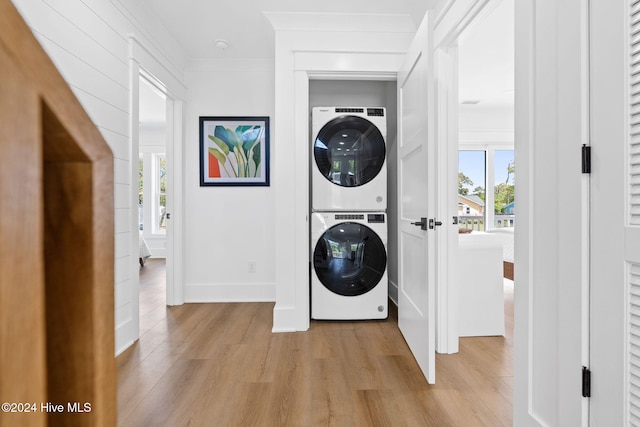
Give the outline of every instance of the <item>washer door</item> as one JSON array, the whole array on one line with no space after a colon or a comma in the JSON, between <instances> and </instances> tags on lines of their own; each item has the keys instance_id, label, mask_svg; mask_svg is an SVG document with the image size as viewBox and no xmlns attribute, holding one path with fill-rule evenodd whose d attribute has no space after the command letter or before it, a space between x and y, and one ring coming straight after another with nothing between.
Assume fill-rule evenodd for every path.
<instances>
[{"instance_id":1,"label":"washer door","mask_svg":"<svg viewBox=\"0 0 640 427\"><path fill-rule=\"evenodd\" d=\"M319 132L314 143L314 156L316 164L321 174L332 183L345 187L355 187L363 185L375 178L382 168L385 159L386 151L384 139L378 128L368 120L357 116L341 116L330 121Z\"/></svg>"},{"instance_id":2,"label":"washer door","mask_svg":"<svg viewBox=\"0 0 640 427\"><path fill-rule=\"evenodd\" d=\"M356 296L364 294L374 288L380 281L386 269L386 252L383 242L375 232L365 225L349 222L345 222L332 227L325 232L318 241L314 250L313 259L315 272L321 283L332 292L345 296Z\"/></svg>"}]
</instances>

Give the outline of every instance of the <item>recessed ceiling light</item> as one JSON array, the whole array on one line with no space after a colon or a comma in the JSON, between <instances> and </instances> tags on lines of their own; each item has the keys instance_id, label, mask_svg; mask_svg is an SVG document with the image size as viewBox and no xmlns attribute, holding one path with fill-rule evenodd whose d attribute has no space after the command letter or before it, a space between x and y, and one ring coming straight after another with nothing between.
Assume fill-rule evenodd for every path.
<instances>
[{"instance_id":1,"label":"recessed ceiling light","mask_svg":"<svg viewBox=\"0 0 640 427\"><path fill-rule=\"evenodd\" d=\"M214 43L215 43L216 48L223 50L224 50L230 46L228 45L230 45L228 41L224 39L216 39Z\"/></svg>"}]
</instances>

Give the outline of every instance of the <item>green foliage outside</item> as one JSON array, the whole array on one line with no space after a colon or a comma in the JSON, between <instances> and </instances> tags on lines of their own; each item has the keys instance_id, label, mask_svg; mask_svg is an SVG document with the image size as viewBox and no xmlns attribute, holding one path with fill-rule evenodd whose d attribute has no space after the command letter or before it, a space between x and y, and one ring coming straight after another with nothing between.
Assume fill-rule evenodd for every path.
<instances>
[{"instance_id":1,"label":"green foliage outside","mask_svg":"<svg viewBox=\"0 0 640 427\"><path fill-rule=\"evenodd\" d=\"M514 201L515 181L515 166L513 161L510 161L507 167L507 173L505 182L496 185L494 193L494 205L495 213L504 214L507 205L508 205ZM512 183L509 183L511 179Z\"/></svg>"},{"instance_id":2,"label":"green foliage outside","mask_svg":"<svg viewBox=\"0 0 640 427\"><path fill-rule=\"evenodd\" d=\"M504 214L506 206L514 201L515 179L515 167L513 162L510 162L507 168L505 181L496 185L494 189L494 212L497 214ZM458 178L458 194L463 195L476 195L485 202L485 189L479 185L471 190L474 184L472 180L463 173L459 171Z\"/></svg>"}]
</instances>

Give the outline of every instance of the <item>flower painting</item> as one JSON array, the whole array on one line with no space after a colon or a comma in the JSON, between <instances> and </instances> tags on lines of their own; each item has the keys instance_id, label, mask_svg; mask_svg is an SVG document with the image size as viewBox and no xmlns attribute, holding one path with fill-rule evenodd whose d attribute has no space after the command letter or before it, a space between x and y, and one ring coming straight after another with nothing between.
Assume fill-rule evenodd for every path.
<instances>
[{"instance_id":1,"label":"flower painting","mask_svg":"<svg viewBox=\"0 0 640 427\"><path fill-rule=\"evenodd\" d=\"M269 117L200 117L200 186L230 185L263 186L269 186Z\"/></svg>"}]
</instances>

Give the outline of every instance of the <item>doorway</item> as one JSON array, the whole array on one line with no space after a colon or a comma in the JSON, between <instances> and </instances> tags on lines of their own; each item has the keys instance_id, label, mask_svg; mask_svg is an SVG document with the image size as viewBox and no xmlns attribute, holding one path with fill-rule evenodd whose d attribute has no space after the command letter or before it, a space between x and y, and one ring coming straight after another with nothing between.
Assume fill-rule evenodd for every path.
<instances>
[{"instance_id":1,"label":"doorway","mask_svg":"<svg viewBox=\"0 0 640 427\"><path fill-rule=\"evenodd\" d=\"M165 307L166 301L166 269L162 269L163 279L150 282L163 285L160 293L157 288L150 294L148 290L149 282L142 279L143 275L149 275L148 270L155 271L159 261L164 266L166 261L167 235L167 140L166 93L144 73L140 73L139 87L138 166L138 187L139 269L139 309L140 335L148 329L148 318L158 306ZM149 295L153 296L153 301L149 301Z\"/></svg>"},{"instance_id":2,"label":"doorway","mask_svg":"<svg viewBox=\"0 0 640 427\"><path fill-rule=\"evenodd\" d=\"M120 260L123 267L128 271L122 273L123 280L116 292L119 297L119 307L121 320L116 327L116 353L120 353L140 337L140 280L139 276L140 232L141 217L144 231L144 209L138 209L141 199L145 201L144 184L140 187L141 176L140 163L144 175L144 160L140 162L140 114L147 114L148 109L143 106L141 111L141 86L148 83L152 85L153 96L164 96L164 104L165 128L158 138L164 138L166 162L163 166L161 156L157 156L158 164L157 169L165 168L165 181L164 193L157 196L158 200L163 199L166 207L164 212L160 212L155 227L152 222L146 229L166 230L164 250L164 256L166 260L166 305L183 304L182 291L182 198L181 194L182 182L183 106L182 100L186 97L186 88L162 59L157 57L132 34L129 38L131 52L129 64L130 113L129 173L127 209L122 209L122 221L126 221L129 231L128 254ZM155 215L147 214L150 218Z\"/></svg>"},{"instance_id":3,"label":"doorway","mask_svg":"<svg viewBox=\"0 0 640 427\"><path fill-rule=\"evenodd\" d=\"M442 237L442 249L448 252L447 264L439 266L438 283L447 285L438 285L438 353L454 353L458 351L458 338L461 334L460 317L463 311L460 306L462 272L465 261L459 257L460 239L464 238L459 229L476 234L493 234L494 240L509 241L508 249L497 255L497 272L492 272L492 280L503 290L503 260L506 252L513 253L515 206L513 195L515 180L514 118L514 6L512 1L486 1L470 14L458 13L461 22L449 31L436 29L442 36L436 39L436 70L438 81L439 144L449 147L439 154L440 165L447 165L439 175L449 183L439 197L442 208L440 217L449 222L460 223ZM504 310L503 304L493 303L497 310ZM503 292L496 296L502 300ZM467 15L474 15L470 21ZM512 263L513 254L508 257Z\"/></svg>"},{"instance_id":4,"label":"doorway","mask_svg":"<svg viewBox=\"0 0 640 427\"><path fill-rule=\"evenodd\" d=\"M152 258L166 258L166 240L167 218L166 201L167 163L166 148L167 140L166 129L166 95L150 81L141 74L139 89L140 98L138 164L139 171L138 188L138 206L139 228L142 239L141 244L145 244L148 248L148 256ZM141 248L141 266L144 266L145 259Z\"/></svg>"},{"instance_id":5,"label":"doorway","mask_svg":"<svg viewBox=\"0 0 640 427\"><path fill-rule=\"evenodd\" d=\"M454 309L457 322L457 336L505 335L504 308L504 295L513 293L513 277L515 213L514 86L514 5L511 1L496 0L488 3L484 10L448 44L447 53L454 57L457 96L454 114L457 119L453 132L450 167L454 170L448 177L453 178L448 191L456 197L447 206L453 210L454 222L458 221L458 234L450 239L454 254L448 268L457 270L450 274L459 295L458 304ZM473 281L474 286L468 286L468 281Z\"/></svg>"}]
</instances>

